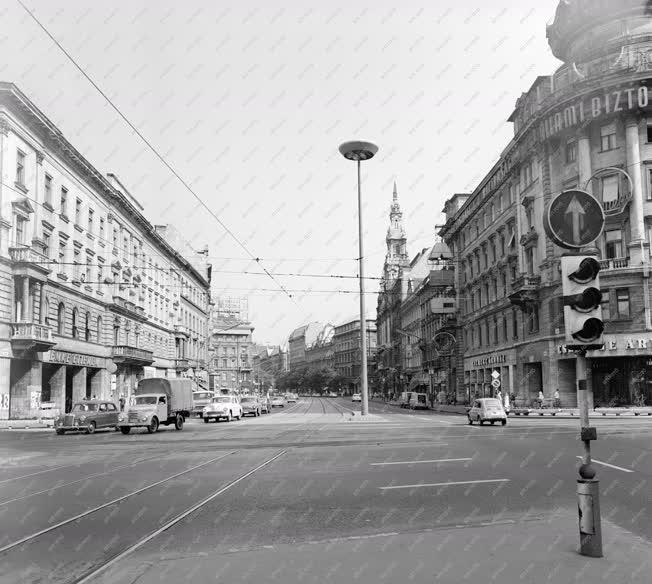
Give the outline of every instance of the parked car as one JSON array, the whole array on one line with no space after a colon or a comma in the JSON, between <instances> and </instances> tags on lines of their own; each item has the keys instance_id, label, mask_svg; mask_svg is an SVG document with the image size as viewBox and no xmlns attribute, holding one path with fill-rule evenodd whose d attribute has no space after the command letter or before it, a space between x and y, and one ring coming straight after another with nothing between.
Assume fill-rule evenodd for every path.
<instances>
[{"instance_id":1,"label":"parked car","mask_svg":"<svg viewBox=\"0 0 652 584\"><path fill-rule=\"evenodd\" d=\"M277 407L284 407L285 403L285 401L283 397L279 396L273 396L271 400L271 406L272 408Z\"/></svg>"},{"instance_id":2,"label":"parked car","mask_svg":"<svg viewBox=\"0 0 652 584\"><path fill-rule=\"evenodd\" d=\"M409 408L414 410L417 409L429 409L427 401L427 394L423 393L412 393L410 399L409 404Z\"/></svg>"},{"instance_id":3,"label":"parked car","mask_svg":"<svg viewBox=\"0 0 652 584\"><path fill-rule=\"evenodd\" d=\"M231 395L221 395L213 398L212 402L204 408L203 413L204 422L207 423L213 418L216 422L221 419L225 419L229 422L234 419L240 420L243 414L242 407L237 396Z\"/></svg>"},{"instance_id":4,"label":"parked car","mask_svg":"<svg viewBox=\"0 0 652 584\"><path fill-rule=\"evenodd\" d=\"M270 413L271 409L271 401L269 397L265 396L264 396L260 398L261 412L266 414Z\"/></svg>"},{"instance_id":5,"label":"parked car","mask_svg":"<svg viewBox=\"0 0 652 584\"><path fill-rule=\"evenodd\" d=\"M362 397L361 394L357 393L356 393L352 395L352 402L360 402L362 401Z\"/></svg>"},{"instance_id":6,"label":"parked car","mask_svg":"<svg viewBox=\"0 0 652 584\"><path fill-rule=\"evenodd\" d=\"M255 417L261 416L261 405L257 397L249 396L241 397L240 404L242 408L242 413L243 417L247 415L252 415Z\"/></svg>"},{"instance_id":7,"label":"parked car","mask_svg":"<svg viewBox=\"0 0 652 584\"><path fill-rule=\"evenodd\" d=\"M96 429L107 428L115 429L118 425L118 419L119 411L116 405L112 402L97 400L88 400L80 402L74 404L70 413L58 416L54 424L54 427L57 435L61 435L68 431L83 431L88 434L94 433Z\"/></svg>"},{"instance_id":8,"label":"parked car","mask_svg":"<svg viewBox=\"0 0 652 584\"><path fill-rule=\"evenodd\" d=\"M503 426L507 424L507 415L500 400L495 398L481 398L474 401L472 406L468 412L468 423L473 425L473 421L478 421L482 426L486 420L493 425L496 421L500 421Z\"/></svg>"}]
</instances>

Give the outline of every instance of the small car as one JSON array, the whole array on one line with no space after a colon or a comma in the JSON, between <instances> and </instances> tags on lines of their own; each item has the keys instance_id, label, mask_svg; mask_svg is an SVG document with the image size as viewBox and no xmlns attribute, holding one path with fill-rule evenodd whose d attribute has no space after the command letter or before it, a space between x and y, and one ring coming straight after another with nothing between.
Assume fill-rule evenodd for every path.
<instances>
[{"instance_id":1,"label":"small car","mask_svg":"<svg viewBox=\"0 0 652 584\"><path fill-rule=\"evenodd\" d=\"M409 408L413 410L418 409L429 409L427 401L427 394L423 393L412 393L409 404Z\"/></svg>"},{"instance_id":2,"label":"small car","mask_svg":"<svg viewBox=\"0 0 652 584\"><path fill-rule=\"evenodd\" d=\"M356 393L352 395L352 402L360 402L362 401L362 397L361 394L357 393Z\"/></svg>"},{"instance_id":3,"label":"small car","mask_svg":"<svg viewBox=\"0 0 652 584\"><path fill-rule=\"evenodd\" d=\"M271 409L271 402L269 398L270 397L265 396L260 398L261 412L262 413L266 414L270 413Z\"/></svg>"},{"instance_id":4,"label":"small car","mask_svg":"<svg viewBox=\"0 0 652 584\"><path fill-rule=\"evenodd\" d=\"M240 420L243 414L241 405L237 396L231 395L223 395L214 397L209 405L205 406L202 413L205 424L213 419L217 422L221 419L225 419L229 422L234 419Z\"/></svg>"},{"instance_id":5,"label":"small car","mask_svg":"<svg viewBox=\"0 0 652 584\"><path fill-rule=\"evenodd\" d=\"M474 401L472 406L468 412L468 422L471 426L474 421L478 421L482 426L486 420L492 424L499 420L504 427L507 423L507 415L500 400L496 398L481 398Z\"/></svg>"},{"instance_id":6,"label":"small car","mask_svg":"<svg viewBox=\"0 0 652 584\"><path fill-rule=\"evenodd\" d=\"M285 403L285 401L283 397L279 396L273 396L271 400L271 406L272 408L277 407L284 407Z\"/></svg>"},{"instance_id":7,"label":"small car","mask_svg":"<svg viewBox=\"0 0 652 584\"><path fill-rule=\"evenodd\" d=\"M61 415L55 420L54 427L57 435L61 435L68 431L83 431L87 434L93 434L96 429L107 428L117 429L119 412L117 407L113 402L98 400L85 400L74 404L70 413Z\"/></svg>"},{"instance_id":8,"label":"small car","mask_svg":"<svg viewBox=\"0 0 652 584\"><path fill-rule=\"evenodd\" d=\"M243 417L249 415L256 417L261 416L261 405L257 397L249 396L241 397L240 404L242 407L242 413Z\"/></svg>"},{"instance_id":9,"label":"small car","mask_svg":"<svg viewBox=\"0 0 652 584\"><path fill-rule=\"evenodd\" d=\"M288 393L286 399L287 403L296 403L298 396L299 395L290 393L289 395Z\"/></svg>"}]
</instances>

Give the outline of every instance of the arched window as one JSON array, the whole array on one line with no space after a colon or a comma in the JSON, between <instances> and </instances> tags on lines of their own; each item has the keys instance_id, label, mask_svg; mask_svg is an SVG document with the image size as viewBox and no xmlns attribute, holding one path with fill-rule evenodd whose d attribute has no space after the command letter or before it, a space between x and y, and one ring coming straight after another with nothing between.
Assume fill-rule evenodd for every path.
<instances>
[{"instance_id":1,"label":"arched window","mask_svg":"<svg viewBox=\"0 0 652 584\"><path fill-rule=\"evenodd\" d=\"M77 308L74 308L72 314L72 337L75 339L79 338L79 332L78 328L79 324L79 312Z\"/></svg>"},{"instance_id":2,"label":"arched window","mask_svg":"<svg viewBox=\"0 0 652 584\"><path fill-rule=\"evenodd\" d=\"M90 342L91 338L91 334L90 325L91 327L90 318L90 313L88 312L86 313L85 330L85 340Z\"/></svg>"},{"instance_id":3,"label":"arched window","mask_svg":"<svg viewBox=\"0 0 652 584\"><path fill-rule=\"evenodd\" d=\"M63 303L60 303L58 307L57 320L57 332L60 336L65 334L65 307Z\"/></svg>"},{"instance_id":4,"label":"arched window","mask_svg":"<svg viewBox=\"0 0 652 584\"><path fill-rule=\"evenodd\" d=\"M102 343L102 321L101 317L97 316L96 333L96 339L98 343Z\"/></svg>"},{"instance_id":5,"label":"arched window","mask_svg":"<svg viewBox=\"0 0 652 584\"><path fill-rule=\"evenodd\" d=\"M42 305L41 310L43 314L43 321L46 326L49 326L49 299L45 297L43 307Z\"/></svg>"}]
</instances>

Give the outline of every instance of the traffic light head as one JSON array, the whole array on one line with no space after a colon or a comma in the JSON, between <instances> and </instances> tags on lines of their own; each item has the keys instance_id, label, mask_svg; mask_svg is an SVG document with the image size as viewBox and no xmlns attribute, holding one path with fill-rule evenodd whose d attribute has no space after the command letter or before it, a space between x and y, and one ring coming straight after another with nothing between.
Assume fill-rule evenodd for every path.
<instances>
[{"instance_id":1,"label":"traffic light head","mask_svg":"<svg viewBox=\"0 0 652 584\"><path fill-rule=\"evenodd\" d=\"M602 336L604 327L602 319L601 307L602 295L599 288L599 279L600 263L592 256L569 255L561 257L562 284L564 304L565 334L568 348L600 348L603 344Z\"/></svg>"}]
</instances>

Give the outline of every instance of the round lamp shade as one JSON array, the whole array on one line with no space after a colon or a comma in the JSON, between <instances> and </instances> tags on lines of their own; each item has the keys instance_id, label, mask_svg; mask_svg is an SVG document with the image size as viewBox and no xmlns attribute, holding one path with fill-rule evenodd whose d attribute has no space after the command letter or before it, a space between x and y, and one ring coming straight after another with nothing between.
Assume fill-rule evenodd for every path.
<instances>
[{"instance_id":1,"label":"round lamp shade","mask_svg":"<svg viewBox=\"0 0 652 584\"><path fill-rule=\"evenodd\" d=\"M339 148L340 153L347 159L357 161L370 159L378 152L378 146L370 142L360 141L350 141L342 144Z\"/></svg>"}]
</instances>

